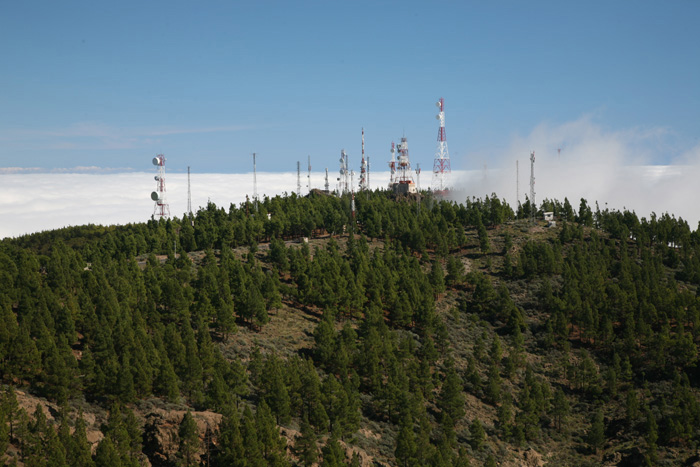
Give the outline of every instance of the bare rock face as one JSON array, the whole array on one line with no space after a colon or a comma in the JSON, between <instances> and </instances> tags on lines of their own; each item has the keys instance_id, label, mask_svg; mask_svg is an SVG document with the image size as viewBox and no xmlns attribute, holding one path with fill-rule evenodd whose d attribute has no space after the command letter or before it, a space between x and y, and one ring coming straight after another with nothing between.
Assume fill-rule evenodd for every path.
<instances>
[{"instance_id":1,"label":"bare rock face","mask_svg":"<svg viewBox=\"0 0 700 467\"><path fill-rule=\"evenodd\" d=\"M144 430L144 451L154 467L171 465L176 461L179 448L179 441L178 431L186 411L167 411L158 409L151 412L145 416ZM208 434L215 433L221 421L223 415L206 411L204 412L191 412L192 416L197 424L200 441L200 447L195 460L198 464L206 454L209 442Z\"/></svg>"}]
</instances>

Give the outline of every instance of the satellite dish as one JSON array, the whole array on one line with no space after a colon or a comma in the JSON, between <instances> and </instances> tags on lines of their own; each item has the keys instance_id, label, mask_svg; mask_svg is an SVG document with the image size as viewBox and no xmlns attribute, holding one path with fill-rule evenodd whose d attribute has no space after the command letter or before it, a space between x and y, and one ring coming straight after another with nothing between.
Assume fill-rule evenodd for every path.
<instances>
[{"instance_id":1,"label":"satellite dish","mask_svg":"<svg viewBox=\"0 0 700 467\"><path fill-rule=\"evenodd\" d=\"M436 115L436 119L440 120L440 115Z\"/></svg>"},{"instance_id":2,"label":"satellite dish","mask_svg":"<svg viewBox=\"0 0 700 467\"><path fill-rule=\"evenodd\" d=\"M154 157L152 160L153 165L160 165L160 158L158 157Z\"/></svg>"},{"instance_id":3,"label":"satellite dish","mask_svg":"<svg viewBox=\"0 0 700 467\"><path fill-rule=\"evenodd\" d=\"M160 180L160 176L159 175L155 175L154 177L155 181L159 181Z\"/></svg>"},{"instance_id":4,"label":"satellite dish","mask_svg":"<svg viewBox=\"0 0 700 467\"><path fill-rule=\"evenodd\" d=\"M440 107L440 102L438 102L440 101L436 102L436 107Z\"/></svg>"},{"instance_id":5,"label":"satellite dish","mask_svg":"<svg viewBox=\"0 0 700 467\"><path fill-rule=\"evenodd\" d=\"M159 199L160 198L158 193L154 191L154 192L151 193L151 199L154 201L158 201Z\"/></svg>"}]
</instances>

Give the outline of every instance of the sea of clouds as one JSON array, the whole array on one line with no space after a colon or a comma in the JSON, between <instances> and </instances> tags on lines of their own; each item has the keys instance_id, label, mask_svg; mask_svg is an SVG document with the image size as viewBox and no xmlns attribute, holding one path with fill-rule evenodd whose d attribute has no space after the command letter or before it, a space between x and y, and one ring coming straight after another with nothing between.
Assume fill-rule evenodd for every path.
<instances>
[{"instance_id":1,"label":"sea of clouds","mask_svg":"<svg viewBox=\"0 0 700 467\"><path fill-rule=\"evenodd\" d=\"M530 150L535 150L536 201L538 205L545 198L562 200L567 197L576 210L581 197L587 199L592 207L597 201L602 209L632 209L641 217L667 212L688 221L693 230L699 225L700 211L697 206L700 193L700 145L688 150L660 165L651 163L663 156L663 130L631 130L623 132L606 132L586 117L576 121L557 126L541 125L525 137L514 137L506 150L499 154L469 154L464 161L452 159L453 167L481 162L485 166L477 170L455 170L452 174L453 198L460 202L471 196L481 197L495 193L515 207L517 197L522 203L529 192ZM149 195L156 187L154 172L114 172L97 168L82 168L49 172L31 169L0 168L0 238L9 237L67 226L91 223L107 225L147 221L154 212L154 204ZM240 204L253 194L253 174L191 174L191 198L194 211L210 202L228 208L231 203ZM297 173L257 173L257 183L259 196L289 193L297 190ZM166 174L167 198L172 216L181 217L187 208L187 174ZM372 188L385 188L389 180L389 172L373 171L371 177ZM323 188L325 180L323 172L311 172L311 188ZM423 170L419 183L423 189L431 187L431 172ZM301 177L302 195L308 192L306 172ZM336 171L329 175L330 189L336 189ZM519 163L519 193L516 193L516 159Z\"/></svg>"}]
</instances>

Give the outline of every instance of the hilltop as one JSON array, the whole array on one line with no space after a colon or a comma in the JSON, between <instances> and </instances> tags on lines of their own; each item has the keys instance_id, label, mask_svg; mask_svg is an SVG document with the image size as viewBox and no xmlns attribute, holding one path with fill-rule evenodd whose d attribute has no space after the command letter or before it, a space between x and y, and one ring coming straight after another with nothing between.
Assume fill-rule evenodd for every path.
<instances>
[{"instance_id":1,"label":"hilltop","mask_svg":"<svg viewBox=\"0 0 700 467\"><path fill-rule=\"evenodd\" d=\"M421 202L373 191L356 197L357 215L353 222L347 196L277 197L225 210L210 204L191 217L115 227L82 226L9 239L0 242L0 374L2 385L0 444L6 462L21 465L446 465L676 465L696 462L700 428L697 351L700 304L698 298L700 233L670 215L639 220L633 212L593 211L583 199L575 212L570 203L546 200L536 211L554 211L557 224L529 223L529 202L515 210L494 196L458 204L424 196Z\"/></svg>"}]
</instances>

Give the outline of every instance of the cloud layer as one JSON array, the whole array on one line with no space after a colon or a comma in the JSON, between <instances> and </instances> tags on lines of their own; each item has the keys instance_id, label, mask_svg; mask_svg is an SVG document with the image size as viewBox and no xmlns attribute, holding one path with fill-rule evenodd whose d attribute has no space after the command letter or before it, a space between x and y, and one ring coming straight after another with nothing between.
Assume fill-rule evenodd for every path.
<instances>
[{"instance_id":1,"label":"cloud layer","mask_svg":"<svg viewBox=\"0 0 700 467\"><path fill-rule=\"evenodd\" d=\"M597 200L601 208L632 209L641 217L667 212L688 221L693 229L697 227L700 214L695 205L700 193L700 145L672 159L667 155L674 150L669 147L665 129L635 129L622 132L607 132L587 118L557 126L540 125L529 136L513 138L509 148L497 157L490 159L484 170L465 172L455 178L455 199L462 201L468 196L483 196L494 192L516 207L516 195L522 203L530 190L530 151L535 150L535 199L538 204L545 198L563 200L566 196L576 209L581 198L585 198L593 206ZM651 160L671 160L668 165L648 165ZM516 160L519 164L519 192L516 192Z\"/></svg>"},{"instance_id":2,"label":"cloud layer","mask_svg":"<svg viewBox=\"0 0 700 467\"><path fill-rule=\"evenodd\" d=\"M557 126L540 125L529 136L513 138L507 150L495 157L484 158L485 169L453 172L453 198L460 202L471 196L481 197L495 193L516 207L516 159L519 163L519 201L524 202L529 189L530 151L535 150L536 201L540 203L545 198L563 200L566 196L576 209L582 196L593 206L597 200L601 208L634 210L640 217L667 212L688 221L693 229L698 225L700 214L696 206L700 193L700 146L685 152L666 165L648 165L648 161L663 158L665 129L654 129L607 132L587 118ZM153 213L154 206L149 194L155 189L154 172L91 173L95 168L89 167L79 173L16 173L11 168L0 169L0 238L67 226L90 223L107 225L146 221ZM253 174L192 174L191 178L192 202L194 210L210 201L226 208L232 203L239 204L253 193ZM259 196L289 193L297 189L297 173L257 173ZM166 185L171 214L180 217L187 210L187 174L167 174ZM371 178L373 188L386 188L389 178L388 172L373 171ZM311 187L324 187L324 173L314 172L311 176ZM419 182L424 189L431 185L431 173L424 169ZM306 173L301 173L302 195L308 192ZM337 173L333 171L329 176L330 188L335 190ZM480 154L468 155L472 160L479 160ZM374 162L373 167L386 167L381 163Z\"/></svg>"}]
</instances>

